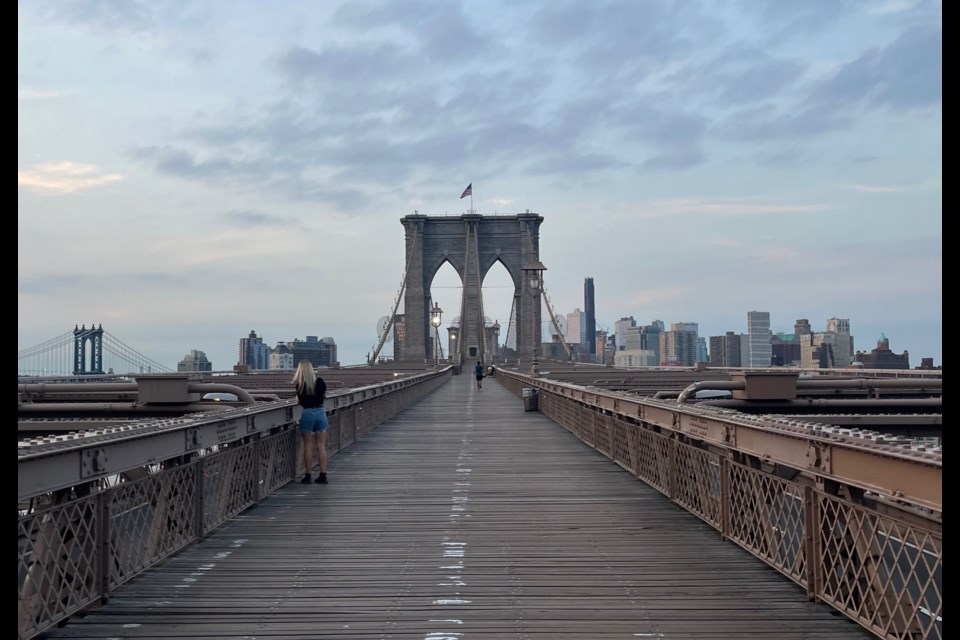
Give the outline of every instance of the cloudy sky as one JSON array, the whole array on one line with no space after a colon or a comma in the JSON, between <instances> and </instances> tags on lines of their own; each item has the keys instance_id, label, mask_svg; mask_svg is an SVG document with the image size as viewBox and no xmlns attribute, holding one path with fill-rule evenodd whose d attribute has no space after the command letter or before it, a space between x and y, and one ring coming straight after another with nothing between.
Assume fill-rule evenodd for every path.
<instances>
[{"instance_id":1,"label":"cloudy sky","mask_svg":"<svg viewBox=\"0 0 960 640\"><path fill-rule=\"evenodd\" d=\"M942 361L942 5L939 0L599 1L495 1L311 2L77 0L18 3L18 349L32 347L65 334L77 324L99 323L112 337L172 369L191 348L204 351L219 371L235 365L239 340L254 329L269 345L310 335L335 337L343 364L361 363L377 341L377 321L392 309L404 268L403 215L460 215L471 205L459 195L472 181L475 209L481 214L539 212L547 291L557 314L583 307L583 279L595 279L598 325L610 329L618 318L698 323L701 336L745 331L748 310L770 311L773 331L791 332L798 317L823 330L829 317L849 318L857 349L870 350L884 333L894 351ZM485 282L486 314L504 323L510 312L507 272L498 265ZM451 267L438 273L434 295L448 312L460 303Z\"/></svg>"}]
</instances>

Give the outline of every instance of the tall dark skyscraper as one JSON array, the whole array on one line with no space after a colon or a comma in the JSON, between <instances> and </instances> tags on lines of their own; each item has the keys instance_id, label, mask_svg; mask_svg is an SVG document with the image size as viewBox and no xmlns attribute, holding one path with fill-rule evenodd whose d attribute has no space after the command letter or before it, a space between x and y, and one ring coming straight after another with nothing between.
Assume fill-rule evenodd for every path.
<instances>
[{"instance_id":1,"label":"tall dark skyscraper","mask_svg":"<svg viewBox=\"0 0 960 640\"><path fill-rule=\"evenodd\" d=\"M586 339L588 346L589 352L592 356L596 354L596 329L595 306L594 281L592 277L586 277L584 284L584 301L586 332Z\"/></svg>"}]
</instances>

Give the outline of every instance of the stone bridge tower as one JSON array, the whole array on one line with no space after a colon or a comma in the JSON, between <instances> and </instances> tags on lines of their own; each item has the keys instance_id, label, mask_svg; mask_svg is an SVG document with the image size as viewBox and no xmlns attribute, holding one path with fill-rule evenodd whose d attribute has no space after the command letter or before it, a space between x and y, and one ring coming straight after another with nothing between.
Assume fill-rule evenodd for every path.
<instances>
[{"instance_id":1,"label":"stone bridge tower","mask_svg":"<svg viewBox=\"0 0 960 640\"><path fill-rule=\"evenodd\" d=\"M435 275L444 263L448 262L460 276L464 288L460 308L460 326L456 353L450 353L455 363L477 360L488 362L495 346L486 344L481 286L486 273L498 260L506 268L514 284L514 311L518 354L523 362L530 362L541 339L541 308L539 291L530 291L528 279L524 277L523 267L539 262L539 229L544 217L529 212L523 214L490 216L475 214L456 216L441 216L409 215L401 219L405 232L407 270L404 294L405 338L402 347L402 359L422 362L433 355L434 346L430 331L430 309L433 305L431 286Z\"/></svg>"},{"instance_id":2,"label":"stone bridge tower","mask_svg":"<svg viewBox=\"0 0 960 640\"><path fill-rule=\"evenodd\" d=\"M92 323L89 329L84 326L78 329L76 325L73 331L73 360L74 364L73 375L96 374L103 374L103 332L102 325L95 328Z\"/></svg>"}]
</instances>

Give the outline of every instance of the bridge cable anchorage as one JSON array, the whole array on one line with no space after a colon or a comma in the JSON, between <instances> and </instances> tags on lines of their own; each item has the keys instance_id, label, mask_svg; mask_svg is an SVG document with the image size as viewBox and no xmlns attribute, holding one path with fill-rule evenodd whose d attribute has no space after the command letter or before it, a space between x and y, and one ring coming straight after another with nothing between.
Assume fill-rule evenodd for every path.
<instances>
[{"instance_id":1,"label":"bridge cable anchorage","mask_svg":"<svg viewBox=\"0 0 960 640\"><path fill-rule=\"evenodd\" d=\"M383 333L379 337L378 343L367 364L372 364L376 363L380 353L392 329L396 314L406 286L411 263L416 249L419 231L415 226L410 250L402 277L400 288L387 322L384 327Z\"/></svg>"}]
</instances>

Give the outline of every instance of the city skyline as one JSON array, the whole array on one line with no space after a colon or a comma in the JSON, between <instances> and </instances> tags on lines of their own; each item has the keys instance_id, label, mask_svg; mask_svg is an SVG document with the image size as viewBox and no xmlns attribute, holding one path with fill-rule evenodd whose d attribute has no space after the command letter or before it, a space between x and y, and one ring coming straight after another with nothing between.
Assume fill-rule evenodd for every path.
<instances>
[{"instance_id":1,"label":"city skyline","mask_svg":"<svg viewBox=\"0 0 960 640\"><path fill-rule=\"evenodd\" d=\"M339 353L341 349L334 336L308 336L271 340L254 329L247 335L239 337L234 342L234 350L243 353L245 341L254 337L265 350L263 357L265 362L272 350L281 345L286 348L293 344L313 340L325 341L334 345L335 352ZM696 320L674 321L664 321L660 318L638 319L633 316L620 316L618 323L630 319L634 321L634 326L641 327L651 323L662 323L666 330L675 325L692 325L697 327L697 334L702 341L712 338L722 338L728 332L744 338L749 338L749 322L750 314L767 312L753 310L746 314L747 320L742 331L732 328L722 330L718 333L704 333ZM176 371L184 360L199 354L203 356L204 361L212 365L212 371L229 371L239 364L243 356L239 354L227 366L207 355L207 351L203 348L191 347L172 364L158 361L149 354L140 354ZM835 322L845 322L851 319L840 319L835 316L824 320L822 326L810 321L809 318L797 318L789 329L775 329L774 324L770 322L770 339L775 338L779 335L796 335L798 323L804 322L808 323L807 330L813 333L833 331ZM890 337L882 333L875 338L868 339L858 338L855 329L856 323L851 320L849 337L854 341L849 355L855 355L859 352L870 353L881 341L890 342ZM894 339L891 345L891 351L898 356L905 351L909 352L910 368L920 367L921 360L932 356L917 354L899 346ZM543 320L543 344L550 344L554 331L551 320ZM565 320L568 314L557 312L561 324L560 329L565 333L568 329ZM380 354L387 359L393 358L392 345ZM442 323L441 329L457 324L457 318ZM346 362L338 359L341 365L363 364L366 360L359 362ZM504 346L506 335L502 329L500 336L500 346ZM617 333L612 328L608 335L615 340ZM116 340L123 341L121 336L110 336ZM137 350L135 345L126 344L124 346ZM942 366L941 362L934 360L934 366ZM227 351L221 350L216 352L225 355ZM240 345L238 350L236 345L238 340ZM751 366L745 362L742 366ZM616 326L617 321L610 326ZM710 349L709 356L713 355Z\"/></svg>"},{"instance_id":2,"label":"city skyline","mask_svg":"<svg viewBox=\"0 0 960 640\"><path fill-rule=\"evenodd\" d=\"M630 2L564 3L316 3L274 6L251 2L157 3L77 0L63 3L18 3L18 349L36 346L81 324L99 323L138 351L172 367L191 349L203 350L218 369L233 366L236 339L254 328L271 342L307 335L334 336L343 364L361 363L377 342L376 325L392 308L404 269L404 215L460 215L470 205L480 214L536 212L544 217L540 249L547 291L558 314L584 307L584 277L594 278L597 323L609 329L620 316L698 322L702 336L742 331L746 310L767 309L775 333L806 317L817 327L830 317L849 318L858 346L869 347L884 333L895 351L942 362L942 3L935 0L884 0L876 3ZM506 323L512 295L506 271L497 264L485 285L485 315ZM451 319L460 300L444 268L435 295Z\"/></svg>"}]
</instances>

